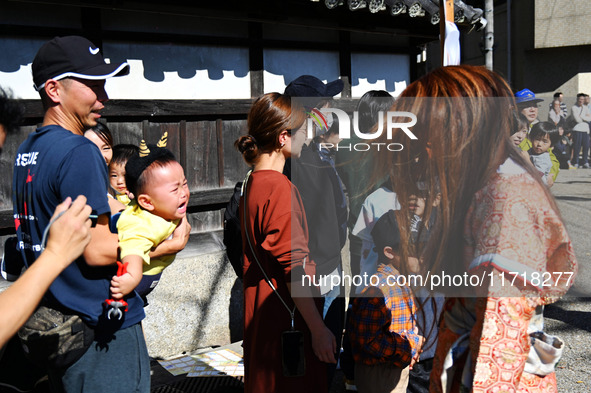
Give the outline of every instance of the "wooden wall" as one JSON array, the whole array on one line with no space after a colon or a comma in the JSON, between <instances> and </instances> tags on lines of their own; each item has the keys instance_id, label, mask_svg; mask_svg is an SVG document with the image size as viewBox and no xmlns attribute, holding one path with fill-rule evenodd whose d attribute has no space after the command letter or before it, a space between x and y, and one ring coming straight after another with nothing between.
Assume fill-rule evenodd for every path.
<instances>
[{"instance_id":1,"label":"wooden wall","mask_svg":"<svg viewBox=\"0 0 591 393\"><path fill-rule=\"evenodd\" d=\"M242 180L248 168L233 145L234 141L246 131L246 117L252 101L246 100L169 100L165 101L115 100L108 102L103 113L103 118L112 132L115 144L120 143L138 144L142 138L149 143L156 143L164 131L168 132L168 148L175 154L185 171L191 193L189 212L193 233L221 230L223 222L223 208L230 197L235 183ZM0 157L0 169L2 176L0 182L0 235L6 235L14 232L13 224L11 190L14 157L18 146L42 119L43 112L39 100L25 100L27 117L25 126L21 127L19 133L9 136L3 153Z\"/></svg>"}]
</instances>

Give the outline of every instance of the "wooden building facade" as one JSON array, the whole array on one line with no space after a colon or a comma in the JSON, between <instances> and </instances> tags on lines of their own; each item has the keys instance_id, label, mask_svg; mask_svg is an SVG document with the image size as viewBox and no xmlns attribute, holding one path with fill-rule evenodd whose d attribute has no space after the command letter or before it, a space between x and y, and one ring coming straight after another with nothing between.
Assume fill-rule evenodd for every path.
<instances>
[{"instance_id":1,"label":"wooden building facade","mask_svg":"<svg viewBox=\"0 0 591 393\"><path fill-rule=\"evenodd\" d=\"M190 214L194 234L221 230L224 208L236 181L241 181L248 169L232 144L245 131L247 114L253 99L268 91L278 91L298 75L313 74L324 80L343 79L346 87L339 99L345 100L360 95L362 85L393 92L400 82L403 87L426 71L420 56L426 44L438 39L439 28L427 19L359 11L353 13L344 7L329 10L324 4L307 0L195 2L192 6L183 1L73 0L45 2L22 0L12 1L0 0L0 49L4 54L0 64L0 85L10 88L26 105L26 122L18 134L9 137L0 161L0 237L13 233L11 190L12 166L17 147L42 119L43 113L40 102L31 91L29 66L39 45L55 36L76 34L86 36L103 50L104 56L116 61L127 60L125 53L137 53L144 71L111 91L103 116L113 134L115 143L138 143L142 139L153 143L166 130L169 134L169 146L184 167L191 191ZM205 71L209 90L195 93L189 78L203 77ZM170 81L180 76L180 85Z\"/></svg>"}]
</instances>

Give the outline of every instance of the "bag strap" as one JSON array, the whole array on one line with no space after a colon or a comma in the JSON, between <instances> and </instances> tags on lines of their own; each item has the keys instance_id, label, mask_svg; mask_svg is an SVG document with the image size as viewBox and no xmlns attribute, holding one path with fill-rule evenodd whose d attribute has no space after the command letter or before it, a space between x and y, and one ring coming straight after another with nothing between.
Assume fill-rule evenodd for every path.
<instances>
[{"instance_id":1,"label":"bag strap","mask_svg":"<svg viewBox=\"0 0 591 393\"><path fill-rule=\"evenodd\" d=\"M243 183L243 187L244 219L244 230L246 239L254 259L259 267L267 283L278 297L281 302L286 309L289 313L291 318L291 329L294 330L294 319L296 307L294 305L293 309L290 309L286 302L279 293L269 278L264 269L258 258L255 250L250 240L247 227L247 184L252 171L251 169L247 174Z\"/></svg>"}]
</instances>

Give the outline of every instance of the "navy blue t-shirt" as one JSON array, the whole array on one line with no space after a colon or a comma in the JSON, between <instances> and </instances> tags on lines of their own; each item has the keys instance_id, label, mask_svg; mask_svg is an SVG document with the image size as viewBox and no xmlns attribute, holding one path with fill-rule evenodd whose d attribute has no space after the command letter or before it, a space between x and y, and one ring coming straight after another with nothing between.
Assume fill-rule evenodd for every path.
<instances>
[{"instance_id":1,"label":"navy blue t-shirt","mask_svg":"<svg viewBox=\"0 0 591 393\"><path fill-rule=\"evenodd\" d=\"M85 137L73 133L59 126L51 125L37 129L19 147L15 161L13 184L13 207L19 245L27 266L34 262L42 252L41 244L43 233L57 205L69 196L74 199L79 195L85 195L94 215L111 214L107 198L108 174L104 159L95 145ZM95 326L104 320L104 300L110 297L109 286L111 279L116 272L116 266L96 267L88 266L82 255L61 273L50 287L44 299L50 305L64 311L72 311L81 316L90 326ZM120 326L114 328L126 328L144 319L143 302L133 291L127 300L129 307Z\"/></svg>"}]
</instances>

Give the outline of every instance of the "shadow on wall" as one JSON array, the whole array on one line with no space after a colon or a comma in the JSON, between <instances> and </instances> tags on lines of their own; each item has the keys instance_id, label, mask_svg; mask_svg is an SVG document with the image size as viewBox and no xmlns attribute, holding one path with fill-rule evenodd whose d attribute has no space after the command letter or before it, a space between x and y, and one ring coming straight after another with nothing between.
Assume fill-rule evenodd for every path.
<instances>
[{"instance_id":1,"label":"shadow on wall","mask_svg":"<svg viewBox=\"0 0 591 393\"><path fill-rule=\"evenodd\" d=\"M221 80L224 76L224 71L232 71L235 76L240 78L248 75L248 48L236 48L205 46L192 46L184 45L162 44L111 43L105 42L103 48L103 56L114 63L130 60L141 60L144 67L144 76L148 81L157 82L164 81L166 72L176 72L181 78L188 79L193 78L198 71L207 71L210 80ZM11 56L0 56L0 72L7 73L13 73L31 64L37 51L47 40L5 38L0 40L0 53L11 53Z\"/></svg>"},{"instance_id":2,"label":"shadow on wall","mask_svg":"<svg viewBox=\"0 0 591 393\"><path fill-rule=\"evenodd\" d=\"M150 82L163 82L167 73L177 74L181 79L191 79L199 72L207 72L207 78L212 81L220 81L231 72L235 78L245 78L249 73L249 48L180 45L167 43L149 44L104 42L103 55L113 63L131 60L140 61L143 67L143 77ZM328 81L338 78L340 74L338 51L311 51L266 49L264 53L264 69L272 80L266 80L274 90L280 90L300 75L309 74ZM397 82L409 81L409 55L353 53L351 57L352 86L364 91L373 88L379 88L394 92ZM0 52L12 54L0 57L0 73L15 73L7 76L13 82L19 77L19 84L31 86L30 70L26 72L21 68L29 66L38 50L46 40L22 39L0 39ZM373 84L383 84L377 87Z\"/></svg>"},{"instance_id":3,"label":"shadow on wall","mask_svg":"<svg viewBox=\"0 0 591 393\"><path fill-rule=\"evenodd\" d=\"M5 72L5 73L18 71L21 67L26 66L31 63L37 51L46 40L16 39L5 39L0 39L0 53L6 54L10 54L10 56L5 56L7 55L0 56L0 72ZM32 77L30 83L32 86Z\"/></svg>"},{"instance_id":4,"label":"shadow on wall","mask_svg":"<svg viewBox=\"0 0 591 393\"><path fill-rule=\"evenodd\" d=\"M282 82L286 85L301 75L308 74L325 81L331 81L339 77L340 72L338 52L317 51L278 50L264 50L264 67L266 72L283 78ZM410 83L409 64L409 55L353 53L351 57L351 64L352 78L351 83L353 87L363 87L369 84L375 84L382 81L386 84L382 88L392 92L396 90L396 84L405 81Z\"/></svg>"},{"instance_id":5,"label":"shadow on wall","mask_svg":"<svg viewBox=\"0 0 591 393\"><path fill-rule=\"evenodd\" d=\"M198 71L207 71L209 80L221 80L224 76L224 71L232 71L236 77L242 78L248 76L248 48L215 47L211 46L196 46L165 44L137 44L133 43L123 44L115 44L105 43L105 53L114 62L126 61L128 59L142 60L144 68L144 77L148 80L154 82L160 82L164 80L166 72L177 72L180 78L189 79L194 77Z\"/></svg>"}]
</instances>

